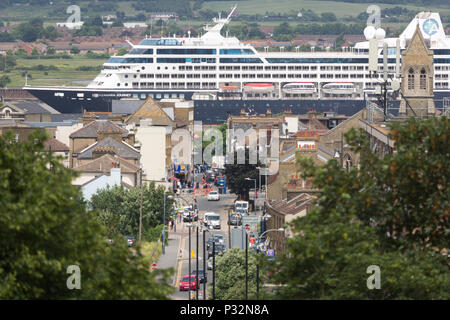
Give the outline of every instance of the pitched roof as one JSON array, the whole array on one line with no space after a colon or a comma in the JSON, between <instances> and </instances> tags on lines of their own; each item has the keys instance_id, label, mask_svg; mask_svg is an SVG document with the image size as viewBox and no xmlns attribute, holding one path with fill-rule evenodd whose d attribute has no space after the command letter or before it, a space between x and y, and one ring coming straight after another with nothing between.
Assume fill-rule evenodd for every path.
<instances>
[{"instance_id":1,"label":"pitched roof","mask_svg":"<svg viewBox=\"0 0 450 320\"><path fill-rule=\"evenodd\" d=\"M74 168L75 171L86 172L94 172L109 173L114 164L118 162L120 164L121 172L124 173L134 173L139 170L138 166L134 165L122 158L116 155L105 154L105 155L84 164L78 167Z\"/></svg>"},{"instance_id":2,"label":"pitched roof","mask_svg":"<svg viewBox=\"0 0 450 320\"><path fill-rule=\"evenodd\" d=\"M155 100L148 96L144 103L137 109L135 113L129 116L124 120L127 124L132 122L139 123L141 119L152 119L152 125L174 126L176 124L170 118L167 114L162 108Z\"/></svg>"},{"instance_id":3,"label":"pitched roof","mask_svg":"<svg viewBox=\"0 0 450 320\"><path fill-rule=\"evenodd\" d=\"M312 205L316 198L317 197L304 193L302 193L289 200L285 199L278 199L272 202L268 202L269 206L276 211L281 214L285 215L292 214L296 214L300 212L306 208Z\"/></svg>"},{"instance_id":4,"label":"pitched roof","mask_svg":"<svg viewBox=\"0 0 450 320\"><path fill-rule=\"evenodd\" d=\"M97 138L97 131L101 130L102 131L120 131L123 133L123 137L128 137L128 131L120 127L120 126L109 120L95 120L85 126L74 132L68 137L73 138Z\"/></svg>"},{"instance_id":5,"label":"pitched roof","mask_svg":"<svg viewBox=\"0 0 450 320\"><path fill-rule=\"evenodd\" d=\"M44 108L38 103L32 102L28 102L30 103L16 103L17 106L22 109L28 114L50 114L50 112L48 110Z\"/></svg>"},{"instance_id":6,"label":"pitched roof","mask_svg":"<svg viewBox=\"0 0 450 320\"><path fill-rule=\"evenodd\" d=\"M114 150L114 153L119 156L126 159L131 159L136 160L140 158L140 153L135 149L126 143L124 142L119 142L110 137L108 137L103 140L92 145L81 151L77 158L82 159L90 159L93 157L93 153L95 149L100 150Z\"/></svg>"},{"instance_id":7,"label":"pitched roof","mask_svg":"<svg viewBox=\"0 0 450 320\"><path fill-rule=\"evenodd\" d=\"M45 150L50 151L62 151L67 152L69 151L69 147L55 138L50 138L52 139L47 140L44 142L44 146Z\"/></svg>"}]
</instances>

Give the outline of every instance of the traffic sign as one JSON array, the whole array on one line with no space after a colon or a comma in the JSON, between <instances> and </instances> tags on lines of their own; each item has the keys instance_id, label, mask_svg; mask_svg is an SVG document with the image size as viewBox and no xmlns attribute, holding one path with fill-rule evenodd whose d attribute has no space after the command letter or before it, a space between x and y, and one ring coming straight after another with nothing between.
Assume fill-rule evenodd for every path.
<instances>
[{"instance_id":1,"label":"traffic sign","mask_svg":"<svg viewBox=\"0 0 450 320\"><path fill-rule=\"evenodd\" d=\"M246 230L250 230L250 225L249 224L245 224L245 226L244 226Z\"/></svg>"},{"instance_id":2,"label":"traffic sign","mask_svg":"<svg viewBox=\"0 0 450 320\"><path fill-rule=\"evenodd\" d=\"M152 269L152 270L156 270L157 268L157 264L155 263L151 265Z\"/></svg>"}]
</instances>

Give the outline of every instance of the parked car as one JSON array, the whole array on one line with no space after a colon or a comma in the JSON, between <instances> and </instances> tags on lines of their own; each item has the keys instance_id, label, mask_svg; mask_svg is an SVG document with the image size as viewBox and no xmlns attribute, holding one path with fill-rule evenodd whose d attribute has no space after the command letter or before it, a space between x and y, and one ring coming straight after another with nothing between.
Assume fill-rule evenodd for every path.
<instances>
[{"instance_id":1,"label":"parked car","mask_svg":"<svg viewBox=\"0 0 450 320\"><path fill-rule=\"evenodd\" d=\"M206 283L207 281L207 274L203 271L205 270L198 270L198 276L199 282L200 283ZM196 276L197 276L197 272L196 272L197 270L195 270L190 274Z\"/></svg>"},{"instance_id":2,"label":"parked car","mask_svg":"<svg viewBox=\"0 0 450 320\"><path fill-rule=\"evenodd\" d=\"M228 221L228 225L232 225L239 226L242 224L242 216L239 214L231 214L229 219Z\"/></svg>"},{"instance_id":3,"label":"parked car","mask_svg":"<svg viewBox=\"0 0 450 320\"><path fill-rule=\"evenodd\" d=\"M215 255L224 254L226 252L226 248L224 244L216 244L214 249L212 244L208 250L208 258L213 256L213 248L215 251Z\"/></svg>"},{"instance_id":4,"label":"parked car","mask_svg":"<svg viewBox=\"0 0 450 320\"><path fill-rule=\"evenodd\" d=\"M208 259L207 262L207 268L208 270L212 270L212 257Z\"/></svg>"},{"instance_id":5,"label":"parked car","mask_svg":"<svg viewBox=\"0 0 450 320\"><path fill-rule=\"evenodd\" d=\"M126 236L127 242L129 247L133 246L135 244L136 240L136 238L132 236Z\"/></svg>"},{"instance_id":6,"label":"parked car","mask_svg":"<svg viewBox=\"0 0 450 320\"><path fill-rule=\"evenodd\" d=\"M197 221L198 219L198 215L197 210L196 210L191 207L185 207L183 213L183 220L184 222L188 222Z\"/></svg>"},{"instance_id":7,"label":"parked car","mask_svg":"<svg viewBox=\"0 0 450 320\"><path fill-rule=\"evenodd\" d=\"M215 241L216 245L216 246L220 244L221 244L219 239L218 238L210 237L207 241L207 250L209 250L212 245L213 241Z\"/></svg>"},{"instance_id":8,"label":"parked car","mask_svg":"<svg viewBox=\"0 0 450 320\"><path fill-rule=\"evenodd\" d=\"M180 282L179 289L181 291L188 291L190 286L190 290L197 290L198 286L197 285L197 279L195 275L184 275L181 280Z\"/></svg>"},{"instance_id":9,"label":"parked car","mask_svg":"<svg viewBox=\"0 0 450 320\"><path fill-rule=\"evenodd\" d=\"M207 200L210 201L218 201L220 200L220 196L218 192L216 191L210 191L207 197Z\"/></svg>"},{"instance_id":10,"label":"parked car","mask_svg":"<svg viewBox=\"0 0 450 320\"><path fill-rule=\"evenodd\" d=\"M208 238L207 243L207 249L208 251L211 246L212 248L212 244L214 240L216 244L216 246L220 244L224 244L224 236L220 234L215 234Z\"/></svg>"}]
</instances>

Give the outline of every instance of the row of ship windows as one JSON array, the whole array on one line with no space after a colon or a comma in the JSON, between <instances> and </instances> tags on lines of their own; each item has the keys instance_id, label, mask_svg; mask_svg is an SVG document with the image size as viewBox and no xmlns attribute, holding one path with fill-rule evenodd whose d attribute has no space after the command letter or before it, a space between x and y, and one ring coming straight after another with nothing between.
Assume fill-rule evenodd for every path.
<instances>
[{"instance_id":1,"label":"row of ship windows","mask_svg":"<svg viewBox=\"0 0 450 320\"><path fill-rule=\"evenodd\" d=\"M268 63L293 63L300 64L307 63L311 64L322 63L331 63L350 64L354 63L363 64L368 64L368 58L267 58ZM157 58L157 63L216 63L216 58ZM154 58L142 58L120 57L111 57L106 63L118 63L122 64L133 63L153 63ZM264 62L258 58L220 58L219 63L237 63L260 64ZM434 63L450 64L450 58L435 58ZM397 63L395 58L388 58L387 62L391 64ZM379 58L377 63L383 63L383 59Z\"/></svg>"},{"instance_id":2,"label":"row of ship windows","mask_svg":"<svg viewBox=\"0 0 450 320\"><path fill-rule=\"evenodd\" d=\"M202 87L214 88L218 85L214 82L186 82L188 83L180 82L179 83L163 82L133 82L132 85L133 88L141 87L150 88L185 88L185 87L189 88ZM436 82L435 84L436 88L446 88L450 85L446 82ZM376 82L371 83L369 82L364 84L366 88L372 88L380 84ZM124 86L128 87L130 83L124 83ZM117 83L117 87L121 87L121 83Z\"/></svg>"},{"instance_id":3,"label":"row of ship windows","mask_svg":"<svg viewBox=\"0 0 450 320\"><path fill-rule=\"evenodd\" d=\"M214 55L217 53L217 49L202 49L176 48L171 49L156 49L156 53L159 54L182 55ZM222 55L252 55L255 53L250 49L220 49L219 52ZM133 48L128 54L153 54L153 49L137 48Z\"/></svg>"},{"instance_id":4,"label":"row of ship windows","mask_svg":"<svg viewBox=\"0 0 450 320\"><path fill-rule=\"evenodd\" d=\"M158 82L157 83L147 82L142 83L133 82L132 85L133 88L174 88L183 89L198 88L202 87L203 88L208 88L212 89L217 87L216 83L214 82L194 82L180 83ZM121 83L117 83L117 87L121 87ZM130 85L127 83L123 84L127 87Z\"/></svg>"},{"instance_id":5,"label":"row of ship windows","mask_svg":"<svg viewBox=\"0 0 450 320\"><path fill-rule=\"evenodd\" d=\"M382 77L382 74L326 74L288 74L282 73L284 74L219 74L218 77L221 78L288 78L338 78L359 78L357 79L366 78L373 78ZM177 78L181 79L188 78L216 78L216 74L140 74L141 79L161 78L165 79L172 78L172 79ZM448 75L435 75L436 79L448 79ZM133 75L134 78L137 78L137 75ZM128 78L128 75L125 75L125 78Z\"/></svg>"}]
</instances>

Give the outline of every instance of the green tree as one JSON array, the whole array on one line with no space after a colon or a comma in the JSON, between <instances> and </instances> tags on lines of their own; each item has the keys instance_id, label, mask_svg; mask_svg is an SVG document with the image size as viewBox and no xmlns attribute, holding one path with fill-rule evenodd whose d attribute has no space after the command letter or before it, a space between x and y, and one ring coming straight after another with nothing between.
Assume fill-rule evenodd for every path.
<instances>
[{"instance_id":1,"label":"green tree","mask_svg":"<svg viewBox=\"0 0 450 320\"><path fill-rule=\"evenodd\" d=\"M47 49L47 55L55 55L56 53L56 49L52 47L51 47Z\"/></svg>"},{"instance_id":2,"label":"green tree","mask_svg":"<svg viewBox=\"0 0 450 320\"><path fill-rule=\"evenodd\" d=\"M230 191L234 193L244 200L249 200L249 191L254 188L254 181L249 181L244 178L256 179L258 184L259 174L259 170L256 168L264 166L258 161L257 164L249 164L249 152L247 148L245 151L245 164L237 164L237 160L238 152L235 153L234 158L234 164L225 164L225 174L227 178L227 185ZM264 184L264 176L261 176L261 183Z\"/></svg>"},{"instance_id":3,"label":"green tree","mask_svg":"<svg viewBox=\"0 0 450 320\"><path fill-rule=\"evenodd\" d=\"M27 52L22 48L18 48L20 49L16 50L15 55L20 57L25 56L27 56Z\"/></svg>"},{"instance_id":4,"label":"green tree","mask_svg":"<svg viewBox=\"0 0 450 320\"><path fill-rule=\"evenodd\" d=\"M128 189L121 187L114 187L100 190L92 196L90 204L91 208L99 213L98 218L107 228L109 235L120 234L138 237L139 231L140 203L141 195L141 191L139 187ZM157 188L153 182L148 185L143 186L143 195L142 226L144 238L146 234L150 237L153 228L157 227L163 223L164 206L164 189L160 186ZM168 198L169 193L166 193L166 216L165 220L167 225L168 217L172 210L173 200Z\"/></svg>"},{"instance_id":5,"label":"green tree","mask_svg":"<svg viewBox=\"0 0 450 320\"><path fill-rule=\"evenodd\" d=\"M11 82L11 78L10 80L9 76L4 75L0 77L0 87L4 88L5 87Z\"/></svg>"},{"instance_id":6,"label":"green tree","mask_svg":"<svg viewBox=\"0 0 450 320\"><path fill-rule=\"evenodd\" d=\"M346 140L361 157L359 169L353 168L346 173L334 159L322 167L315 166L310 159L298 160L305 177L313 177L313 185L321 190L316 208L306 216L294 220L290 226L293 237L287 241L285 250L274 263L272 281L286 285L276 292L281 299L448 299L450 282L447 257L449 228L448 211L450 198L448 181L450 174L450 156L446 141L449 137L450 129L448 117L425 120L412 119L392 125L392 137L397 152L380 158L371 152L368 138L364 132L351 131L346 136ZM381 270L381 290L368 290L366 286L366 268L371 265L378 265Z\"/></svg>"},{"instance_id":7,"label":"green tree","mask_svg":"<svg viewBox=\"0 0 450 320\"><path fill-rule=\"evenodd\" d=\"M40 28L34 26L29 23L23 23L18 26L18 27L14 28L12 32L15 38L18 39L22 40L26 42L33 42L37 40L40 34Z\"/></svg>"},{"instance_id":8,"label":"green tree","mask_svg":"<svg viewBox=\"0 0 450 320\"><path fill-rule=\"evenodd\" d=\"M92 18L87 19L85 23L83 24L86 26L94 26L103 27L103 22L101 17L97 15L98 16L96 16Z\"/></svg>"},{"instance_id":9,"label":"green tree","mask_svg":"<svg viewBox=\"0 0 450 320\"><path fill-rule=\"evenodd\" d=\"M215 288L216 299L221 300L245 300L245 251L238 248L232 248L226 252L223 256L218 255L216 258L216 290ZM248 262L248 297L251 298L256 296L256 262L257 260L256 255L249 251Z\"/></svg>"},{"instance_id":10,"label":"green tree","mask_svg":"<svg viewBox=\"0 0 450 320\"><path fill-rule=\"evenodd\" d=\"M16 59L14 56L10 55L7 53L8 54L4 56L0 55L0 71L5 71L5 69L7 70L15 66L16 64Z\"/></svg>"},{"instance_id":11,"label":"green tree","mask_svg":"<svg viewBox=\"0 0 450 320\"><path fill-rule=\"evenodd\" d=\"M133 252L127 248L126 242L116 237L113 245L106 242L106 230L99 225L92 213L87 211L79 189L71 184L77 173L64 167L60 158L56 158L51 152L44 151L45 131L34 131L25 142L15 142L15 133L9 132L0 137L0 235L0 299L165 299L172 290L168 282L169 271L151 272L149 262L144 259L138 245ZM66 283L68 279L67 268L71 265L78 265L81 271L81 290L69 290Z\"/></svg>"},{"instance_id":12,"label":"green tree","mask_svg":"<svg viewBox=\"0 0 450 320\"><path fill-rule=\"evenodd\" d=\"M126 50L128 49L122 48L118 50L117 55L117 56L121 56L125 55L128 51Z\"/></svg>"},{"instance_id":13,"label":"green tree","mask_svg":"<svg viewBox=\"0 0 450 320\"><path fill-rule=\"evenodd\" d=\"M80 53L80 49L77 47L72 47L70 51L71 54L78 54Z\"/></svg>"}]
</instances>

